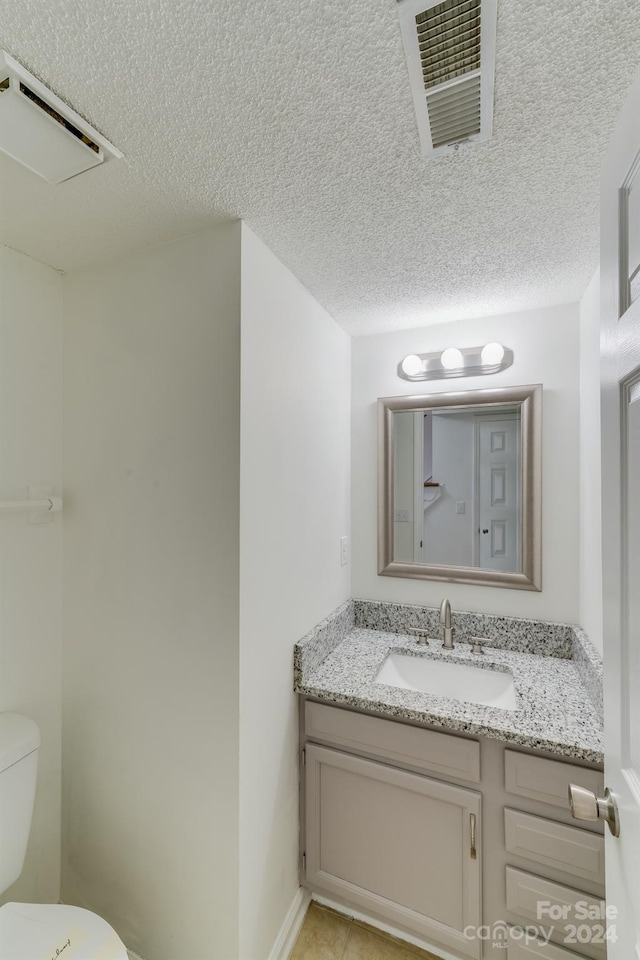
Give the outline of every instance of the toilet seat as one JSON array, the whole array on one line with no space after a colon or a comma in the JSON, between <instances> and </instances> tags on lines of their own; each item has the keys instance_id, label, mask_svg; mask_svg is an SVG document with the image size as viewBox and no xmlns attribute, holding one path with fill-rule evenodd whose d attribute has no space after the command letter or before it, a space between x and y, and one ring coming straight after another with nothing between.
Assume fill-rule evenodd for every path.
<instances>
[{"instance_id":1,"label":"toilet seat","mask_svg":"<svg viewBox=\"0 0 640 960\"><path fill-rule=\"evenodd\" d=\"M0 960L128 960L128 954L123 944L111 926L99 916L85 909L69 905L9 903L0 908Z\"/></svg>"}]
</instances>

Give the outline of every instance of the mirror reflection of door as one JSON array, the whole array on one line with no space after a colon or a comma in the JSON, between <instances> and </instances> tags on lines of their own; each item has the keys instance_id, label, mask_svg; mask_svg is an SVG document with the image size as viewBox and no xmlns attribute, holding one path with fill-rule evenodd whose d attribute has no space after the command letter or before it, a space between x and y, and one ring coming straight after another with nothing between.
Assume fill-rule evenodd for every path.
<instances>
[{"instance_id":1,"label":"mirror reflection of door","mask_svg":"<svg viewBox=\"0 0 640 960\"><path fill-rule=\"evenodd\" d=\"M504 419L477 418L477 509L478 523L474 566L503 571L518 571L521 567L519 536L520 526L520 494L521 486L519 474L520 454L520 422L514 414Z\"/></svg>"}]
</instances>

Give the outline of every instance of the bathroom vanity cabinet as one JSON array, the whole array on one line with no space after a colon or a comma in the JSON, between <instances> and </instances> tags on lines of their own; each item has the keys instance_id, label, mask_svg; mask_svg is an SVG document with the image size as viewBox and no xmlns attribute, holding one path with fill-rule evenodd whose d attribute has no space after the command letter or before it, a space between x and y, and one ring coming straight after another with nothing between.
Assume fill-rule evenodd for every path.
<instances>
[{"instance_id":1,"label":"bathroom vanity cabinet","mask_svg":"<svg viewBox=\"0 0 640 960\"><path fill-rule=\"evenodd\" d=\"M311 890L417 936L434 947L472 960L514 960L590 958L604 960L606 953L601 899L604 895L604 845L601 824L578 824L571 819L567 800L568 783L575 782L602 795L603 781L601 768L491 739L447 732L301 697L301 879ZM541 938L552 942L540 953ZM530 927L526 940L520 931Z\"/></svg>"}]
</instances>

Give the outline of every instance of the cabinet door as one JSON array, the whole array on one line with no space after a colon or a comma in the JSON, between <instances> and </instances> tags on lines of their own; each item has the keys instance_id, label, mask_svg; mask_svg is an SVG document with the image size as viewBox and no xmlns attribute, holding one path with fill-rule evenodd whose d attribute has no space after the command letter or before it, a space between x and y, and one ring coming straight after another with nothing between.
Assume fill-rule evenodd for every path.
<instances>
[{"instance_id":1,"label":"cabinet door","mask_svg":"<svg viewBox=\"0 0 640 960\"><path fill-rule=\"evenodd\" d=\"M306 746L306 883L315 890L324 891L381 916L400 927L465 956L479 958L481 943L475 939L475 929L481 924L480 880L480 829L481 795L476 792L329 749L310 744Z\"/></svg>"}]
</instances>

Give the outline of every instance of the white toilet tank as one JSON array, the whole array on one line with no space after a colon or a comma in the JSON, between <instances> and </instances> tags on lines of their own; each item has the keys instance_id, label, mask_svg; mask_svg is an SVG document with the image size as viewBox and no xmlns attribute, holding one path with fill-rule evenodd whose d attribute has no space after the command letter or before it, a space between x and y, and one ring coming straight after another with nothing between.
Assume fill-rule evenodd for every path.
<instances>
[{"instance_id":1,"label":"white toilet tank","mask_svg":"<svg viewBox=\"0 0 640 960\"><path fill-rule=\"evenodd\" d=\"M2 853L0 860L0 895L18 879L22 871L30 831L36 784L40 735L38 727L32 720L15 713L1 712L0 717L0 849Z\"/></svg>"}]
</instances>

